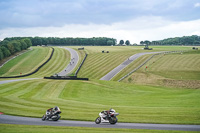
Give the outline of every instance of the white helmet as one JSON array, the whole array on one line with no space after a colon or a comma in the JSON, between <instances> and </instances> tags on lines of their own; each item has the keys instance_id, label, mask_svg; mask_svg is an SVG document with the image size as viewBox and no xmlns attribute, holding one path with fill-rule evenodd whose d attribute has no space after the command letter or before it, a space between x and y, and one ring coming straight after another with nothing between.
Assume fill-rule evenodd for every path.
<instances>
[{"instance_id":1,"label":"white helmet","mask_svg":"<svg viewBox=\"0 0 200 133\"><path fill-rule=\"evenodd\" d=\"M110 111L111 112L115 112L115 110L111 108Z\"/></svg>"}]
</instances>

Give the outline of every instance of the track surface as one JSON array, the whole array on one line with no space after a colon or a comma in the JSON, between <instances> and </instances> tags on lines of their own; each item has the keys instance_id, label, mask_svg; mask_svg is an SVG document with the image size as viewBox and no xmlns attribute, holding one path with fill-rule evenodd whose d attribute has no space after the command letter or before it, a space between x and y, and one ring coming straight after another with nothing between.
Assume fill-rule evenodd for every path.
<instances>
[{"instance_id":1,"label":"track surface","mask_svg":"<svg viewBox=\"0 0 200 133\"><path fill-rule=\"evenodd\" d=\"M109 81L110 80L117 74L132 62L141 56L148 54L152 54L161 53L163 52L147 52L143 53L139 53L134 55L130 57L121 64L115 68L99 80L105 80Z\"/></svg>"},{"instance_id":2,"label":"track surface","mask_svg":"<svg viewBox=\"0 0 200 133\"><path fill-rule=\"evenodd\" d=\"M108 123L96 124L93 122L78 121L60 120L56 122L54 121L43 121L39 118L21 117L17 116L1 115L0 116L0 123L8 124L12 124L29 125L39 125L58 126L65 126L82 127L86 127L105 128L117 128L136 129L146 129L165 130L171 130L190 131L200 131L200 125L181 125L163 124L148 124L130 123L118 123L114 125L112 125Z\"/></svg>"},{"instance_id":3,"label":"track surface","mask_svg":"<svg viewBox=\"0 0 200 133\"><path fill-rule=\"evenodd\" d=\"M70 48L63 48L69 51L71 55L71 59L70 62L65 69L58 73L58 76L65 76L69 74L70 74L70 73L76 66L78 62L79 58L79 57L78 53L74 50Z\"/></svg>"},{"instance_id":4,"label":"track surface","mask_svg":"<svg viewBox=\"0 0 200 133\"><path fill-rule=\"evenodd\" d=\"M29 78L27 79L18 79L8 80L0 81L0 84L8 83L13 82L20 81L29 80L40 79L38 78Z\"/></svg>"}]
</instances>

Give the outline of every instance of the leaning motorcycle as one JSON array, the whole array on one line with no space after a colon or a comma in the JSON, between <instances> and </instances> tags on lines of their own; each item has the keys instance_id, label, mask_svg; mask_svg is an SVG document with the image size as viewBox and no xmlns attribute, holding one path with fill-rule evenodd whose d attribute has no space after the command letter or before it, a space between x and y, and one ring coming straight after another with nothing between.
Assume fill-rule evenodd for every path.
<instances>
[{"instance_id":1,"label":"leaning motorcycle","mask_svg":"<svg viewBox=\"0 0 200 133\"><path fill-rule=\"evenodd\" d=\"M52 115L51 112L49 112L48 110L46 111L45 115L43 115L42 119L44 122L45 120L50 120L50 121L58 121L60 119L61 116L59 114L61 114L60 108L58 106L57 109L52 112ZM50 117L48 117L49 115ZM51 114L51 115L50 115Z\"/></svg>"},{"instance_id":2,"label":"leaning motorcycle","mask_svg":"<svg viewBox=\"0 0 200 133\"><path fill-rule=\"evenodd\" d=\"M106 122L112 124L116 124L118 120L119 119L115 116L119 115L119 113L116 113L114 109L112 109L113 111L108 114L106 111L103 111L99 113L99 117L96 118L95 122L96 124L100 124L102 121L102 123Z\"/></svg>"}]
</instances>

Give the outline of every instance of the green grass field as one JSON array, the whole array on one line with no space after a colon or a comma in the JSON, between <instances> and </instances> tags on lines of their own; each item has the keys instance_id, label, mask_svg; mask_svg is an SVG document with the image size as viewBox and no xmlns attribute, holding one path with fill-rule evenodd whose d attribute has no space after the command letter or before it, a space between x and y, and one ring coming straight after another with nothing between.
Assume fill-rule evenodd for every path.
<instances>
[{"instance_id":1,"label":"green grass field","mask_svg":"<svg viewBox=\"0 0 200 133\"><path fill-rule=\"evenodd\" d=\"M189 52L181 54L173 54L156 56L140 69L121 82L115 82L120 78L136 67L141 63L147 59L149 55L141 57L126 68L110 81L104 81L98 80L107 73L125 60L133 54L146 51L142 50L140 46L134 47L130 46L124 47L115 46L111 47L102 47L98 46L92 47L86 46L85 51L88 56L77 77L86 77L90 79L89 81L67 81L39 79L24 81L14 82L0 85L0 112L4 112L5 114L25 116L36 117L41 117L49 107L60 106L62 113L62 119L75 120L94 121L100 111L113 107L119 114L119 122L155 123L190 124L200 124L200 105L199 98L200 94L199 83L200 79L199 75L200 69L199 51ZM40 78L52 75L61 71L66 67L70 60L70 53L66 50L55 47L55 52L53 58L35 74L26 78ZM102 129L90 128L84 128L58 127L54 130L46 126L35 126L7 125L1 124L0 129L5 130L9 132L16 131L26 132L34 128L34 132L44 131L43 132L65 131L74 132L102 132ZM154 51L163 51L190 50L192 47L187 47L153 46ZM169 132L167 131L139 130L117 129L120 132ZM12 59L10 68L16 67L16 69L22 68L23 64L19 64ZM24 57L17 60L20 62L26 58L30 58L31 51L23 55ZM84 51L78 51L81 58L80 63L84 56ZM4 74L11 75L6 69L0 69ZM34 58L39 62L37 64L42 63L45 59ZM116 129L106 129L106 132L116 132ZM101 53L102 50L109 51L109 53ZM77 49L79 47L71 46L71 48ZM30 64L34 68L33 60ZM49 54L49 50L43 53Z\"/></svg>"},{"instance_id":2,"label":"green grass field","mask_svg":"<svg viewBox=\"0 0 200 133\"><path fill-rule=\"evenodd\" d=\"M165 55L157 55L140 69L131 75L122 82L126 82L131 83L148 84L170 86L177 87L192 88L196 88L196 89L200 88L200 51L192 51L190 52L173 54Z\"/></svg>"},{"instance_id":3,"label":"green grass field","mask_svg":"<svg viewBox=\"0 0 200 133\"><path fill-rule=\"evenodd\" d=\"M69 51L66 50L62 48L55 47L54 49L54 51L55 49L54 54L51 60L44 66L35 74L31 76L28 76L32 78L33 77L39 77L39 78L41 77L55 75L53 74L58 73L64 69L70 61L70 55Z\"/></svg>"},{"instance_id":4,"label":"green grass field","mask_svg":"<svg viewBox=\"0 0 200 133\"><path fill-rule=\"evenodd\" d=\"M198 124L200 124L200 106L199 102L200 90L168 88L164 87L147 86L135 85L110 81L90 80L92 81L67 81L49 80L39 79L37 80L23 81L0 85L0 94L1 102L0 100L1 111L6 114L27 116L36 117L40 117L44 114L46 109L58 105L62 111L62 119L85 120L94 121L100 111L111 108L113 108L120 113L119 118L119 122L128 122L151 123Z\"/></svg>"},{"instance_id":5,"label":"green grass field","mask_svg":"<svg viewBox=\"0 0 200 133\"><path fill-rule=\"evenodd\" d=\"M88 56L78 76L83 77L87 77L93 79L99 79L101 78L109 72L131 56L137 53L144 52L166 51L184 50L188 50L192 48L190 47L172 47L166 46L162 47L158 46L153 47L153 50L149 51L146 51L142 49L144 47L138 46L114 46L107 46L101 47L99 46L91 47L87 46L89 47L85 47L86 51L88 54ZM102 53L103 49L105 51L109 51L109 53ZM119 77L121 76L120 74Z\"/></svg>"},{"instance_id":6,"label":"green grass field","mask_svg":"<svg viewBox=\"0 0 200 133\"><path fill-rule=\"evenodd\" d=\"M26 74L31 72L33 71L44 62L48 59L50 55L52 50L48 47L33 47L33 50L31 50L28 52L21 55L16 58L15 58L7 63L1 68L0 69L0 76L14 76L22 74Z\"/></svg>"}]
</instances>

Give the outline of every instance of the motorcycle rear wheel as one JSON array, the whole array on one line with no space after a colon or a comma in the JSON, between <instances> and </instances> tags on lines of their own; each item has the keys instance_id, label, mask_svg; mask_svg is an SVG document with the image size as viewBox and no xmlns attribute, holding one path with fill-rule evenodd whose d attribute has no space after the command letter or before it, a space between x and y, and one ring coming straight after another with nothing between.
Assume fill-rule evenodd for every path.
<instances>
[{"instance_id":1,"label":"motorcycle rear wheel","mask_svg":"<svg viewBox=\"0 0 200 133\"><path fill-rule=\"evenodd\" d=\"M57 117L56 118L52 118L53 121L58 121L59 120L61 116L60 115L56 115Z\"/></svg>"},{"instance_id":2,"label":"motorcycle rear wheel","mask_svg":"<svg viewBox=\"0 0 200 133\"><path fill-rule=\"evenodd\" d=\"M97 117L95 121L96 124L100 124L101 122L101 118L99 117Z\"/></svg>"}]
</instances>

